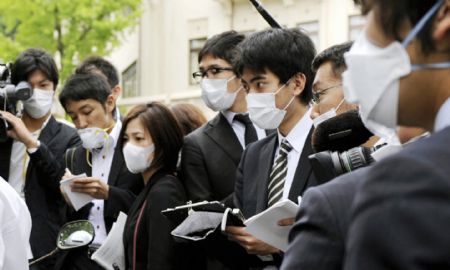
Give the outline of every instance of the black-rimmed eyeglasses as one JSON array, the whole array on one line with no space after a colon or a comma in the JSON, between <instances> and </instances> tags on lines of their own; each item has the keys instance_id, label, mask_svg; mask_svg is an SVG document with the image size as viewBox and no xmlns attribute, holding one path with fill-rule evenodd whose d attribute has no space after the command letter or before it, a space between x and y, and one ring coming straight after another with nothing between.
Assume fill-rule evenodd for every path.
<instances>
[{"instance_id":1,"label":"black-rimmed eyeglasses","mask_svg":"<svg viewBox=\"0 0 450 270\"><path fill-rule=\"evenodd\" d=\"M217 75L224 71L233 71L233 68L229 67L211 67L205 70L201 70L193 73L192 76L196 82L200 82L203 78L207 77L208 78L213 78Z\"/></svg>"}]
</instances>

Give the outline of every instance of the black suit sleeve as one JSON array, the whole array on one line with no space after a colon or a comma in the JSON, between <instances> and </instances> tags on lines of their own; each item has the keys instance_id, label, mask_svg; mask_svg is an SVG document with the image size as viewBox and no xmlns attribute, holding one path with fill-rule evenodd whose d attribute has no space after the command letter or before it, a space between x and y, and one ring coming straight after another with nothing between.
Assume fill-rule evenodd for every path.
<instances>
[{"instance_id":1,"label":"black suit sleeve","mask_svg":"<svg viewBox=\"0 0 450 270\"><path fill-rule=\"evenodd\" d=\"M181 187L181 184L176 183L177 179L170 179L169 181L165 181L155 187L150 193L148 198L146 212L147 224L149 224L148 233L147 269L151 270L168 269L177 269L177 263L181 260L175 256L175 243L171 234L171 231L175 228L175 224L172 223L160 213L161 211L166 209L185 204L184 192Z\"/></svg>"},{"instance_id":2,"label":"black suit sleeve","mask_svg":"<svg viewBox=\"0 0 450 270\"><path fill-rule=\"evenodd\" d=\"M118 216L121 211L127 213L130 207L136 198L136 195L131 191L129 186L121 187L123 186L113 186L109 185L109 189L108 200L104 202L107 203L109 207L105 207L105 211L104 213L105 219L110 218L114 221ZM136 181L136 178L130 178L126 180Z\"/></svg>"},{"instance_id":3,"label":"black suit sleeve","mask_svg":"<svg viewBox=\"0 0 450 270\"><path fill-rule=\"evenodd\" d=\"M37 174L39 175L35 178L40 181L42 185L59 194L59 183L61 179L64 174L65 166L63 156L55 156L43 141L41 144L37 150L33 153L29 154L30 160L35 165ZM77 134L73 132L70 139L68 140L68 144L64 150L80 145L81 141ZM62 135L68 135L66 131L66 133Z\"/></svg>"},{"instance_id":4,"label":"black suit sleeve","mask_svg":"<svg viewBox=\"0 0 450 270\"><path fill-rule=\"evenodd\" d=\"M187 194L189 200L196 202L206 200L211 201L213 197L210 183L208 174L206 168L206 164L205 157L202 152L200 147L196 141L196 138L188 136L185 139L182 151L181 158L181 177L183 181ZM212 155L215 153L211 153Z\"/></svg>"},{"instance_id":5,"label":"black suit sleeve","mask_svg":"<svg viewBox=\"0 0 450 270\"><path fill-rule=\"evenodd\" d=\"M358 192L353 207L353 213L346 247L348 251L346 255L345 268L350 270L363 269L371 270L376 269L450 269L450 233L448 233L448 227L450 223L450 210L449 206L450 190L450 184L449 177L445 170L431 162L417 162L423 157L406 157L390 159L371 170L367 180Z\"/></svg>"},{"instance_id":6,"label":"black suit sleeve","mask_svg":"<svg viewBox=\"0 0 450 270\"><path fill-rule=\"evenodd\" d=\"M341 269L342 265L343 249L344 244L342 239L340 239L340 234L338 225L330 204L324 193L318 188L313 187L307 190L302 200L301 206L296 218L296 222L289 235L289 246L284 258L282 268L286 270L291 269Z\"/></svg>"}]
</instances>

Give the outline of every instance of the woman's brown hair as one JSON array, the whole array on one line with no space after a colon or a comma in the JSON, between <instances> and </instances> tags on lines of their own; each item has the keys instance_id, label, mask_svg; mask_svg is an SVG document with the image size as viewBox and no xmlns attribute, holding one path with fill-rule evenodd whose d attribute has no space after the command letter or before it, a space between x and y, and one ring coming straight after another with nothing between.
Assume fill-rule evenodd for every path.
<instances>
[{"instance_id":1,"label":"woman's brown hair","mask_svg":"<svg viewBox=\"0 0 450 270\"><path fill-rule=\"evenodd\" d=\"M178 121L182 129L184 137L207 122L207 120L201 110L194 105L186 103L179 103L181 104L176 104L171 107L171 109Z\"/></svg>"}]
</instances>

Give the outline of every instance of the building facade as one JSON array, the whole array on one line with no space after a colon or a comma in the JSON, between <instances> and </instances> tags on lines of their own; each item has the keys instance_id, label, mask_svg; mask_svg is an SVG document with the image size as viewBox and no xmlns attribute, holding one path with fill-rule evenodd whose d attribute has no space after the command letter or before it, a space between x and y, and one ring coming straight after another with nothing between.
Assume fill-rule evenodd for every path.
<instances>
[{"instance_id":1,"label":"building facade","mask_svg":"<svg viewBox=\"0 0 450 270\"><path fill-rule=\"evenodd\" d=\"M201 101L200 88L192 79L191 74L197 70L197 56L206 39L216 34L232 29L242 33L250 33L267 28L268 25L248 0L143 0L143 13L139 25L124 38L121 46L112 53L109 58L118 68L121 75L124 91L119 103L121 110L125 111L133 105L157 100L169 104L181 102L188 102L199 106L211 115ZM364 19L354 5L352 0L264 0L260 1L278 22L285 27L299 27L305 30L312 39L316 45L318 52L332 45L354 39L363 28Z\"/></svg>"}]
</instances>

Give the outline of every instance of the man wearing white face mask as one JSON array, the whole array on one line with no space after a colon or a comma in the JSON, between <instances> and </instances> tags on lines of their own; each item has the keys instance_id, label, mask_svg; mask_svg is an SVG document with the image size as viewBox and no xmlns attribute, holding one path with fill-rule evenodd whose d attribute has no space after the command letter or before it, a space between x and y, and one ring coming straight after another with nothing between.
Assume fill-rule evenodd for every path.
<instances>
[{"instance_id":1,"label":"man wearing white face mask","mask_svg":"<svg viewBox=\"0 0 450 270\"><path fill-rule=\"evenodd\" d=\"M202 92L202 97L205 103L210 109L219 112L216 117L197 130L186 136L182 151L181 164L181 176L183 180L188 194L188 198L194 202L206 200L224 200L233 192L235 173L243 150L248 144L266 136L265 131L253 125L246 114L247 108L245 98L246 94L242 87L240 79L233 70L232 64L236 46L243 40L244 36L234 31L227 31L209 39L199 53L199 71L193 74L194 78L199 81Z\"/></svg>"},{"instance_id":2,"label":"man wearing white face mask","mask_svg":"<svg viewBox=\"0 0 450 270\"><path fill-rule=\"evenodd\" d=\"M246 218L258 214L282 199L289 199L297 203L299 198L308 187L316 185L317 183L308 160L308 156L313 153L310 139L313 124L310 115L309 103L312 97L311 88L314 74L311 68L311 63L315 55L314 45L308 36L298 30L276 29L270 29L253 34L240 45L241 52L238 64L239 69L243 71L242 79L244 87L248 91L247 100L250 117L260 128L271 129L277 129L277 132L251 145L244 152L237 173L234 197L235 206L240 208ZM260 255L261 260L256 269L266 267L272 269L280 264L279 250L257 239L245 231L243 227L228 226L226 230L230 239L238 243L246 249L248 253ZM293 217L287 217L283 220L278 221L280 226L292 225Z\"/></svg>"},{"instance_id":3,"label":"man wearing white face mask","mask_svg":"<svg viewBox=\"0 0 450 270\"><path fill-rule=\"evenodd\" d=\"M206 200L211 201L216 200L220 201L224 200L226 204L231 204L235 181L236 170L243 151L247 145L266 136L266 131L252 124L247 113L247 107L245 98L246 94L242 87L240 79L234 70L232 65L236 52L236 46L243 40L245 36L234 31L229 31L210 37L200 52L198 57L199 71L192 75L200 84L203 99L206 105L211 109L218 112L215 118L185 137L184 143L181 154L181 168L180 175L183 182L189 199L194 202ZM222 265L208 255L207 269L223 269ZM214 250L219 254L229 253L229 251L222 252L217 250L224 247L224 243L219 243L220 239L215 239L214 248L208 247L206 251ZM241 251L245 255L244 251L238 245L231 243ZM236 261L236 257L232 260L227 260L227 263ZM229 244L224 237L222 240Z\"/></svg>"},{"instance_id":4,"label":"man wearing white face mask","mask_svg":"<svg viewBox=\"0 0 450 270\"><path fill-rule=\"evenodd\" d=\"M107 82L102 76L91 74L76 74L69 78L59 96L60 101L67 113L72 119L82 140L82 145L67 151L64 159L68 170L65 177L86 173L87 177L75 180L71 186L72 191L87 194L95 198L92 202L76 211L68 207L67 216L68 220L87 219L93 223L95 231L95 237L91 246L86 249L76 250L64 253L59 258L55 269L102 269L99 265L88 257L102 244L121 211L127 213L136 196L143 187L142 175L130 173L125 163L119 138L121 127L121 122L115 122L113 113L115 106L115 99Z\"/></svg>"},{"instance_id":5,"label":"man wearing white face mask","mask_svg":"<svg viewBox=\"0 0 450 270\"><path fill-rule=\"evenodd\" d=\"M23 103L24 110L21 118L0 110L1 115L11 124L12 129L7 132L10 140L0 144L0 174L16 191L25 201L31 214L33 224L31 233L30 242L33 254L35 258L46 254L54 249L58 228L64 223L64 219L59 215L63 202L59 190L59 181L64 173L64 166L62 158L66 150L80 144L80 140L74 129L55 120L51 113L51 109L55 92L59 79L57 67L51 55L41 49L28 49L20 54L12 67L11 81L15 84L26 80L32 87L34 92L32 97ZM33 269L50 269L55 261L50 258Z\"/></svg>"},{"instance_id":6,"label":"man wearing white face mask","mask_svg":"<svg viewBox=\"0 0 450 270\"><path fill-rule=\"evenodd\" d=\"M368 19L365 33L357 40L346 58L348 69L344 79L345 97L360 102L363 120L376 133L387 133L398 125L419 126L434 134L377 163L368 170L353 202L349 232L346 245L345 269L448 269L450 265L450 236L447 232L450 221L450 188L449 184L450 162L450 0L425 1L421 0L374 0L361 2Z\"/></svg>"}]
</instances>

